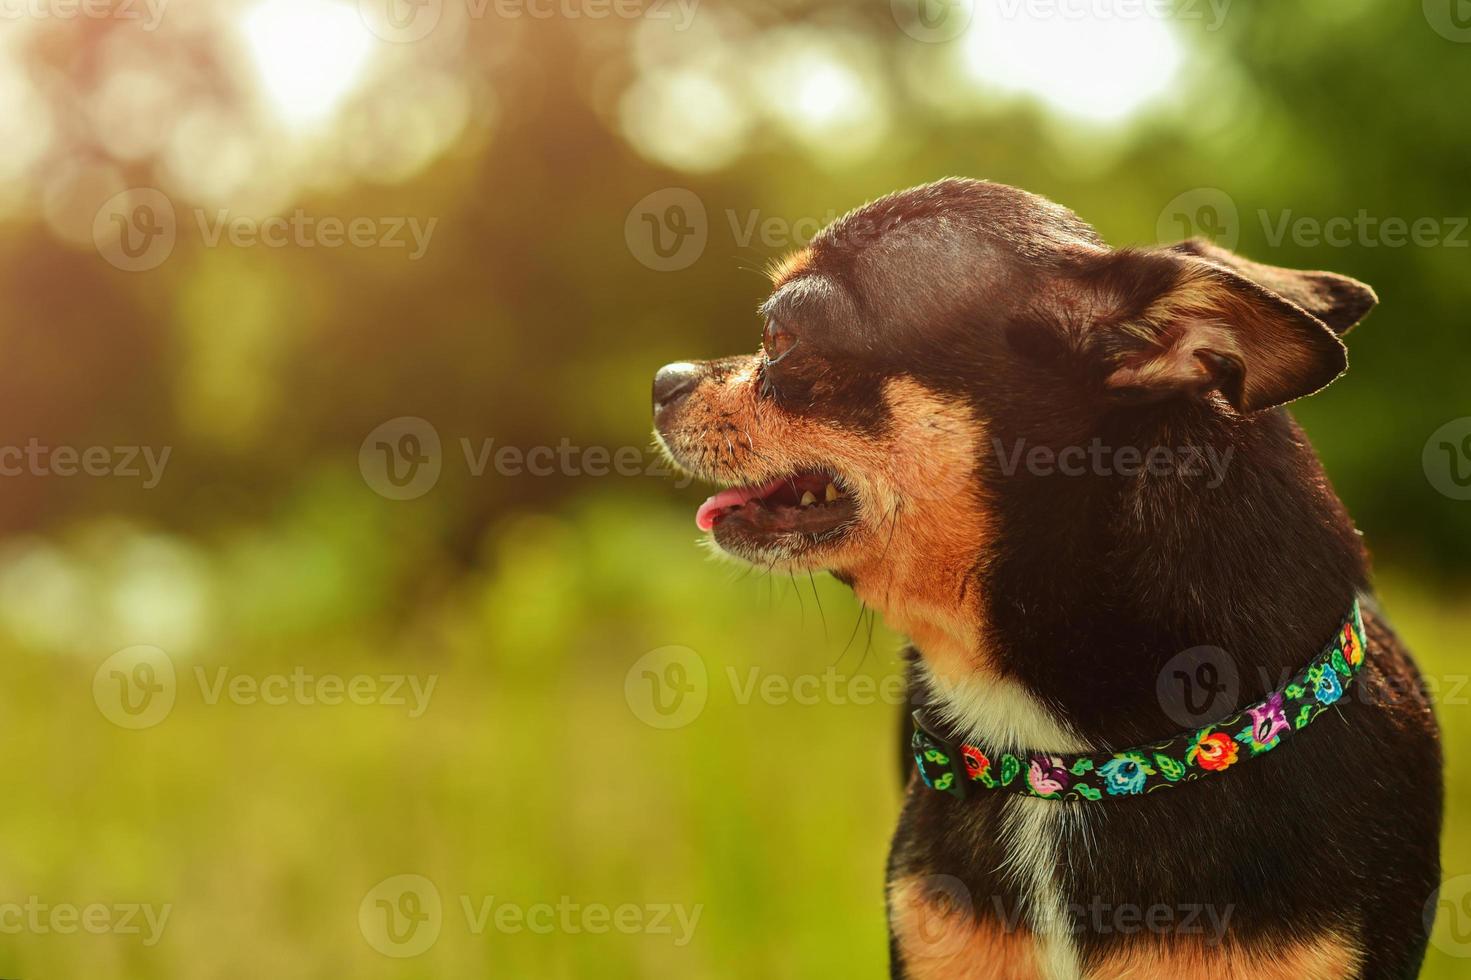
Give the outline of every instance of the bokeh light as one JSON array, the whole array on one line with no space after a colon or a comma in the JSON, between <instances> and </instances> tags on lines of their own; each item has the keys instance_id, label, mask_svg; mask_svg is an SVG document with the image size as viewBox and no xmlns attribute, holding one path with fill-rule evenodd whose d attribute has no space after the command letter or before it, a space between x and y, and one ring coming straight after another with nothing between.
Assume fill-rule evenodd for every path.
<instances>
[{"instance_id":1,"label":"bokeh light","mask_svg":"<svg viewBox=\"0 0 1471 980\"><path fill-rule=\"evenodd\" d=\"M262 88L278 115L290 125L300 127L319 122L331 114L360 82L375 45L375 38L353 5L335 0L265 0L242 14L241 27Z\"/></svg>"},{"instance_id":2,"label":"bokeh light","mask_svg":"<svg viewBox=\"0 0 1471 980\"><path fill-rule=\"evenodd\" d=\"M1068 14L1069 5L997 4L977 3L974 18L962 41L966 71L975 82L999 93L1036 98L1050 108L1078 120L1096 124L1119 123L1165 94L1176 80L1186 54L1168 15L1146 4L1122 5L1107 16L1086 17L1079 10Z\"/></svg>"}]
</instances>

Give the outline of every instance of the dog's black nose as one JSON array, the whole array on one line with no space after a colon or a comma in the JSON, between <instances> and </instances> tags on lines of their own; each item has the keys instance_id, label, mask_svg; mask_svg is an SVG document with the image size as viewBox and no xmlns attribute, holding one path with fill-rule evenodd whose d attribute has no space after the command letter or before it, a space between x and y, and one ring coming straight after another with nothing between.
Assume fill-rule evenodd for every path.
<instances>
[{"instance_id":1,"label":"dog's black nose","mask_svg":"<svg viewBox=\"0 0 1471 980\"><path fill-rule=\"evenodd\" d=\"M698 365L687 362L677 362L663 366L656 374L653 383L653 407L656 414L680 400L694 388L700 377L702 371Z\"/></svg>"}]
</instances>

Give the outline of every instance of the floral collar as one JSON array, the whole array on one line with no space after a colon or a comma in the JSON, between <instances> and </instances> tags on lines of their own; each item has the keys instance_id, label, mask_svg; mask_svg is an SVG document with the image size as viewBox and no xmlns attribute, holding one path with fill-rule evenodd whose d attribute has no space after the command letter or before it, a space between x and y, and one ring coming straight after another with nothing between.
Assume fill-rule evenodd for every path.
<instances>
[{"instance_id":1,"label":"floral collar","mask_svg":"<svg viewBox=\"0 0 1471 980\"><path fill-rule=\"evenodd\" d=\"M1264 700L1214 725L1122 751L1072 755L991 753L976 744L953 744L926 727L920 711L916 711L912 747L920 776L925 786L963 798L972 790L998 790L1051 800L1089 800L1140 795L1222 772L1240 761L1264 754L1307 725L1342 697L1365 661L1366 641L1357 598L1331 642L1307 667Z\"/></svg>"}]
</instances>

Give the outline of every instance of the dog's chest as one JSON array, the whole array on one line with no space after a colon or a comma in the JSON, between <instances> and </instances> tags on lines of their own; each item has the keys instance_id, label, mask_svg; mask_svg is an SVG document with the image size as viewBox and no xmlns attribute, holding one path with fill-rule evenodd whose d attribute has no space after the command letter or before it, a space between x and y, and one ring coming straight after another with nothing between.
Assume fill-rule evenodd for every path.
<instances>
[{"instance_id":1,"label":"dog's chest","mask_svg":"<svg viewBox=\"0 0 1471 980\"><path fill-rule=\"evenodd\" d=\"M1016 890L1019 907L1011 911L1012 918L1027 926L1033 937L1039 975L1057 980L1082 976L1076 945L1072 942L1073 926L1069 911L1070 883L1061 879L1067 863L1059 859L1067 845L1067 821L1080 828L1087 819L1087 813L1075 804L1058 804L1050 801L1016 797L1004 801L999 817L998 837L1007 855L1002 874ZM1003 916L1009 910L996 909Z\"/></svg>"},{"instance_id":2,"label":"dog's chest","mask_svg":"<svg viewBox=\"0 0 1471 980\"><path fill-rule=\"evenodd\" d=\"M906 952L909 976L1074 978L1082 976L1069 913L1070 882L1062 880L1067 863L1060 858L1080 840L1089 840L1087 810L1076 805L1007 794L971 811L963 829L953 827L956 850L951 854L943 843L919 862L922 866L955 870L955 874L925 874L896 878L892 885L891 908L896 937ZM1016 681L1000 679L950 681L918 663L919 681L929 693L930 710L954 731L965 733L968 741L1001 751L1023 751L1026 747L1046 746L1057 752L1084 752L1087 744ZM919 809L940 818L947 800L922 800ZM932 834L935 829L921 825L919 834Z\"/></svg>"},{"instance_id":3,"label":"dog's chest","mask_svg":"<svg viewBox=\"0 0 1471 980\"><path fill-rule=\"evenodd\" d=\"M956 822L951 798L926 792L912 803L897 841L890 890L890 925L905 964L905 976L912 978L1046 978L1064 980L1083 976L1069 910L1070 884L1061 878L1067 839L1087 816L1075 814L1071 806L1007 795L971 808ZM948 832L937 833L939 821L948 822Z\"/></svg>"}]
</instances>

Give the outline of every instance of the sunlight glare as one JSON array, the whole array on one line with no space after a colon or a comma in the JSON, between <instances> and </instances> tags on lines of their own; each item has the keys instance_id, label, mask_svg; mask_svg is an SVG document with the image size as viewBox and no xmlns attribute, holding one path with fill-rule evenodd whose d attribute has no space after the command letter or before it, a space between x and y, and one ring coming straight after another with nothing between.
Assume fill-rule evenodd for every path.
<instances>
[{"instance_id":1,"label":"sunlight glare","mask_svg":"<svg viewBox=\"0 0 1471 980\"><path fill-rule=\"evenodd\" d=\"M241 26L260 84L280 117L290 125L299 126L322 121L329 116L360 81L374 45L372 35L352 6L335 0L266 0L245 12Z\"/></svg>"},{"instance_id":2,"label":"sunlight glare","mask_svg":"<svg viewBox=\"0 0 1471 980\"><path fill-rule=\"evenodd\" d=\"M815 125L821 125L839 120L853 111L853 107L861 101L864 93L852 73L836 63L828 61L815 61L805 66L798 81L794 99L797 112Z\"/></svg>"},{"instance_id":3,"label":"sunlight glare","mask_svg":"<svg viewBox=\"0 0 1471 980\"><path fill-rule=\"evenodd\" d=\"M755 67L756 89L766 109L791 138L806 146L814 155L837 162L859 160L874 149L885 139L889 122L889 107L883 88L872 81L876 73L874 52L858 38L826 37L811 31L795 29L770 33L761 45L762 57Z\"/></svg>"},{"instance_id":4,"label":"sunlight glare","mask_svg":"<svg viewBox=\"0 0 1471 980\"><path fill-rule=\"evenodd\" d=\"M1009 92L1035 96L1057 111L1071 117L1100 122L1120 122L1163 94L1175 79L1184 59L1180 41L1169 25L1143 8L1131 13L1116 9L1110 17L1070 9L1067 3L1036 9L1028 3L976 5L974 19L963 41L965 70L980 84Z\"/></svg>"}]
</instances>

